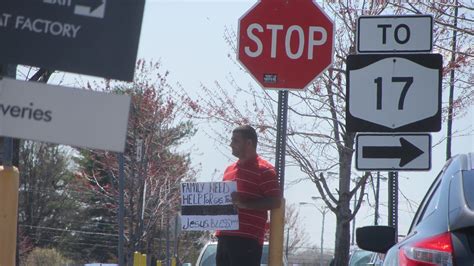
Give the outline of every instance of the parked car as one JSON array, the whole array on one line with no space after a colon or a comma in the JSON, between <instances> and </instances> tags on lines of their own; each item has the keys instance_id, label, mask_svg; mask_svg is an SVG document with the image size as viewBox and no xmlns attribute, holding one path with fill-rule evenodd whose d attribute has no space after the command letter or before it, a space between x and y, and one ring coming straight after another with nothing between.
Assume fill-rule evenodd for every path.
<instances>
[{"instance_id":1,"label":"parked car","mask_svg":"<svg viewBox=\"0 0 474 266\"><path fill-rule=\"evenodd\" d=\"M415 215L406 237L397 244L395 240L395 230L391 227L374 226L359 228L356 233L358 246L369 251L386 253L384 264L389 266L402 265L410 266L415 265L474 265L474 153L470 153L456 156L447 161L445 165L428 190Z\"/></svg>"},{"instance_id":2,"label":"parked car","mask_svg":"<svg viewBox=\"0 0 474 266\"><path fill-rule=\"evenodd\" d=\"M383 259L384 255L383 254L365 250L358 248L353 248L350 253L349 266L366 266L370 265L377 266L381 266L383 263Z\"/></svg>"},{"instance_id":3,"label":"parked car","mask_svg":"<svg viewBox=\"0 0 474 266\"><path fill-rule=\"evenodd\" d=\"M216 266L215 257L216 257L217 245L217 241L213 241L206 244L201 251L196 263L196 266ZM268 242L264 242L262 252L261 265L264 266L268 265L269 244ZM283 256L283 265L287 265L287 261L285 256Z\"/></svg>"}]
</instances>

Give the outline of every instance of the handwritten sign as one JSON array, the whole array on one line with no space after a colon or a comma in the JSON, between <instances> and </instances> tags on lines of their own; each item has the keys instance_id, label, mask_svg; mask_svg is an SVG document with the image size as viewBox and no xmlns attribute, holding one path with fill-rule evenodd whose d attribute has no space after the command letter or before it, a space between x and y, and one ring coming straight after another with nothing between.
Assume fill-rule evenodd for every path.
<instances>
[{"instance_id":1,"label":"handwritten sign","mask_svg":"<svg viewBox=\"0 0 474 266\"><path fill-rule=\"evenodd\" d=\"M237 230L239 225L237 209L233 206L231 198L231 193L237 191L237 187L236 182L187 182L181 184L181 226L182 230L194 231L213 230Z\"/></svg>"}]
</instances>

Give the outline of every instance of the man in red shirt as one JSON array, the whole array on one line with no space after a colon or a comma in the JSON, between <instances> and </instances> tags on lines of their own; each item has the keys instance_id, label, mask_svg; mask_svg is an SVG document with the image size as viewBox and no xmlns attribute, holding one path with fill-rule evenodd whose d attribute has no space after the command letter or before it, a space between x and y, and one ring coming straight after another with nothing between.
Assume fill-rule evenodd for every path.
<instances>
[{"instance_id":1,"label":"man in red shirt","mask_svg":"<svg viewBox=\"0 0 474 266\"><path fill-rule=\"evenodd\" d=\"M268 162L260 157L256 152L257 144L257 135L255 129L247 125L234 128L230 145L232 152L239 160L228 167L225 171L223 181L237 181L237 192L232 193L232 199L234 206L238 207L239 226L239 230L219 231L215 232L218 239L216 259L217 266L259 266L261 258L264 238L265 226L267 219L267 211L273 209L280 207L282 194L274 167Z\"/></svg>"}]
</instances>

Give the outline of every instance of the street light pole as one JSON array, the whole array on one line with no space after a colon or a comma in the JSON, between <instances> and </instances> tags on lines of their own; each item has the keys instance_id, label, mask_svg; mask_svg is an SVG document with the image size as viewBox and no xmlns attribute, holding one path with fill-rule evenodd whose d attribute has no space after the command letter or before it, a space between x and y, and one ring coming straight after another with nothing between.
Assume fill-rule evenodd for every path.
<instances>
[{"instance_id":1,"label":"street light pole","mask_svg":"<svg viewBox=\"0 0 474 266\"><path fill-rule=\"evenodd\" d=\"M290 228L288 225L287 229L287 233L286 246L286 257L288 260L289 246L289 234Z\"/></svg>"},{"instance_id":2,"label":"street light pole","mask_svg":"<svg viewBox=\"0 0 474 266\"><path fill-rule=\"evenodd\" d=\"M322 228L321 235L320 254L320 266L323 266L323 262L324 244L324 236L325 220L325 216L328 211L329 210L327 206L320 207L313 203L307 202L301 202L298 204L303 205L311 205L313 206L321 213L322 217ZM313 197L313 200L318 199L315 197Z\"/></svg>"},{"instance_id":3,"label":"street light pole","mask_svg":"<svg viewBox=\"0 0 474 266\"><path fill-rule=\"evenodd\" d=\"M374 221L374 225L378 225L379 215L379 203L380 179L380 171L378 171L377 174L376 188L375 193L375 208Z\"/></svg>"},{"instance_id":4,"label":"street light pole","mask_svg":"<svg viewBox=\"0 0 474 266\"><path fill-rule=\"evenodd\" d=\"M327 212L327 207L324 207L322 212L322 224L321 239L321 243L320 262L320 266L323 266L323 249L324 241L323 243L324 236L323 238L324 234L325 220L325 216Z\"/></svg>"},{"instance_id":5,"label":"street light pole","mask_svg":"<svg viewBox=\"0 0 474 266\"><path fill-rule=\"evenodd\" d=\"M351 245L354 245L355 232L356 216L357 215L354 215L352 223L352 234ZM355 211L356 207L357 191L355 191L353 202L353 211Z\"/></svg>"}]
</instances>

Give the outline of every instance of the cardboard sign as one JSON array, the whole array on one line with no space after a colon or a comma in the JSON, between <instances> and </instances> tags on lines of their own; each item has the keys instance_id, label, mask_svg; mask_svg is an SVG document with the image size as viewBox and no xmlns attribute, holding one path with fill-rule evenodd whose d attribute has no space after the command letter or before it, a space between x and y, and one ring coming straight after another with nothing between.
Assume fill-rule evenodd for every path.
<instances>
[{"instance_id":1,"label":"cardboard sign","mask_svg":"<svg viewBox=\"0 0 474 266\"><path fill-rule=\"evenodd\" d=\"M237 209L233 206L231 198L231 193L237 191L237 186L236 182L187 182L181 184L181 229L191 231L216 230L237 230L239 225Z\"/></svg>"}]
</instances>

